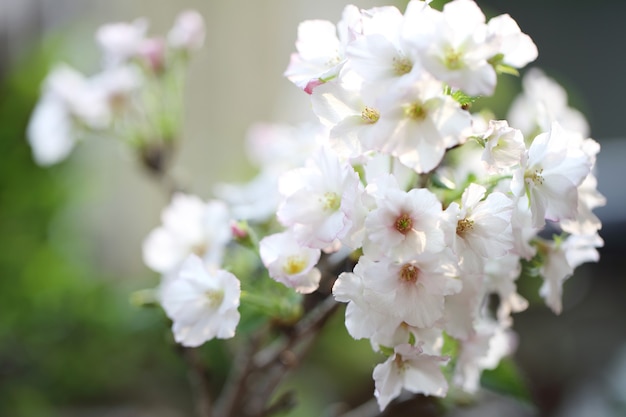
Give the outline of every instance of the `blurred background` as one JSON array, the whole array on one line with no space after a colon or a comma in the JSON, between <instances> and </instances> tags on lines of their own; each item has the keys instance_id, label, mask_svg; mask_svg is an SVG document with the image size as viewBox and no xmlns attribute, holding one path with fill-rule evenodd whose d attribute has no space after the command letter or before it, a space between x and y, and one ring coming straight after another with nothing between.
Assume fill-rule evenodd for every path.
<instances>
[{"instance_id":1,"label":"blurred background","mask_svg":"<svg viewBox=\"0 0 626 417\"><path fill-rule=\"evenodd\" d=\"M0 0L0 416L118 417L135 416L175 417L193 415L185 367L172 345L167 321L160 310L135 308L129 301L131 292L156 285L158 278L141 263L141 241L159 222L159 214L169 198L143 171L132 154L116 141L99 139L80 144L66 162L45 170L34 164L23 133L38 96L41 81L54 63L67 62L89 75L101 64L93 35L101 24L147 16L152 34L166 33L179 11L192 7L202 13L207 23L206 45L192 60L187 87L184 145L176 158L174 172L195 193L207 199L215 181L246 181L253 172L242 149L248 126L261 121L296 123L311 118L307 97L282 76L293 50L299 21L318 18L337 22L347 1L252 0ZM598 159L599 190L608 198L608 206L597 210L604 223L600 264L581 266L565 286L563 314L554 316L535 294L540 283L526 282L522 288L532 307L514 318L520 341L515 358L535 409L502 395L486 392L480 402L448 413L457 416L626 416L626 256L625 174L626 57L622 52L626 37L623 27L626 5L622 0L577 1L573 0L487 0L477 2L489 16L508 12L539 47L538 66L568 89L571 105L587 115L594 137L603 147ZM340 313L313 350L312 359L289 379L303 404L292 416L331 415L343 400L355 405L368 399L373 391L371 372L376 360L367 342L355 342L345 333ZM506 106L520 88L519 79L509 77L498 86L499 100ZM353 1L360 8L394 4L403 10L405 2L370 1ZM222 347L209 344L203 351L208 359L223 356Z\"/></svg>"}]
</instances>

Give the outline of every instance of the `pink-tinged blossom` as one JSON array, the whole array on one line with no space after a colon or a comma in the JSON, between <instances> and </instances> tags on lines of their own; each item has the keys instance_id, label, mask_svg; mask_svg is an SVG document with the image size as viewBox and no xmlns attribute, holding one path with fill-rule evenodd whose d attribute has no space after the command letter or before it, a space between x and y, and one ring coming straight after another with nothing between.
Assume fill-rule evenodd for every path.
<instances>
[{"instance_id":1,"label":"pink-tinged blossom","mask_svg":"<svg viewBox=\"0 0 626 417\"><path fill-rule=\"evenodd\" d=\"M566 90L553 79L547 76L540 69L532 68L525 73L522 81L523 91L511 104L507 117L511 126L521 130L526 139L531 140L537 133L548 131L551 127L552 123L556 121L566 130L578 132L584 137L589 136L589 126L584 116L579 111L568 106L568 99Z\"/></svg>"},{"instance_id":2,"label":"pink-tinged blossom","mask_svg":"<svg viewBox=\"0 0 626 417\"><path fill-rule=\"evenodd\" d=\"M406 343L395 347L394 354L383 363L376 366L373 373L373 377L375 381L375 394L381 411L385 409L392 400L400 395L403 389L413 393L443 397L447 394L448 384L440 368L448 362L448 357L425 354L420 346L413 346Z\"/></svg>"},{"instance_id":3,"label":"pink-tinged blossom","mask_svg":"<svg viewBox=\"0 0 626 417\"><path fill-rule=\"evenodd\" d=\"M497 45L497 53L502 55L502 62L507 65L520 69L536 59L538 55L537 47L529 36L522 32L515 20L509 14L503 14L490 19L487 25L488 29L488 38L493 40Z\"/></svg>"},{"instance_id":4,"label":"pink-tinged blossom","mask_svg":"<svg viewBox=\"0 0 626 417\"><path fill-rule=\"evenodd\" d=\"M503 193L493 192L485 197L486 189L480 185L471 183L462 195L461 205L453 201L446 210L447 225L455 228L454 233L449 233L452 237L452 246L457 254L462 257L466 256L467 252L471 252L483 258L491 258L503 256L512 248L512 232L510 226L513 205L513 201Z\"/></svg>"},{"instance_id":5,"label":"pink-tinged blossom","mask_svg":"<svg viewBox=\"0 0 626 417\"><path fill-rule=\"evenodd\" d=\"M169 45L176 49L193 50L200 49L203 45L205 37L205 25L204 20L201 14L194 10L187 10L178 15L174 24L170 31L168 33L167 38Z\"/></svg>"},{"instance_id":6,"label":"pink-tinged blossom","mask_svg":"<svg viewBox=\"0 0 626 417\"><path fill-rule=\"evenodd\" d=\"M267 236L260 241L259 246L260 255L263 263L268 270L270 277L288 287L292 288L297 292L306 294L315 291L318 287L321 276L320 272L315 266L319 260L321 252L319 249L314 249L300 246L293 235L289 230L285 232L279 233Z\"/></svg>"},{"instance_id":7,"label":"pink-tinged blossom","mask_svg":"<svg viewBox=\"0 0 626 417\"><path fill-rule=\"evenodd\" d=\"M373 309L399 319L408 325L423 328L431 327L443 316L445 296L457 293L461 290L461 282L458 278L458 273L456 265L456 258L450 253L444 251L437 254L423 254L412 259L399 262L389 259L374 261L363 255L354 269L354 274L361 277L364 288L363 292L364 298Z\"/></svg>"},{"instance_id":8,"label":"pink-tinged blossom","mask_svg":"<svg viewBox=\"0 0 626 417\"><path fill-rule=\"evenodd\" d=\"M305 167L287 172L280 178L279 189L283 198L277 212L278 219L284 226L292 228L298 242L305 246L322 249L331 246L335 240L352 241L352 232L362 229L362 219L364 215L361 198L364 191L358 175L349 163L340 161L334 153L327 148L323 148L307 161ZM356 241L351 243L356 245L360 243Z\"/></svg>"},{"instance_id":9,"label":"pink-tinged blossom","mask_svg":"<svg viewBox=\"0 0 626 417\"><path fill-rule=\"evenodd\" d=\"M529 149L526 163L519 169L515 171L511 185L512 192L517 196L527 193L530 200L530 207L533 217L533 226L539 228L545 224L545 219L556 221L564 219L573 219L577 216L578 198L578 187L591 171L591 161L588 155L584 153L579 144L570 140L573 136L577 138L578 134L565 131L556 121L549 132L538 135L533 141Z\"/></svg>"},{"instance_id":10,"label":"pink-tinged blossom","mask_svg":"<svg viewBox=\"0 0 626 417\"><path fill-rule=\"evenodd\" d=\"M152 231L145 239L143 245L143 256L145 264L155 271L165 274L169 274L175 271L188 256L193 253L201 257L207 264L220 265L225 247L232 237L230 222L231 218L226 204L218 200L213 200L205 202L196 196L178 193L173 196L171 203L161 212L162 225Z\"/></svg>"},{"instance_id":11,"label":"pink-tinged blossom","mask_svg":"<svg viewBox=\"0 0 626 417\"><path fill-rule=\"evenodd\" d=\"M469 113L461 109L460 105L449 96L444 94L443 85L424 72L417 80L408 79L400 81L379 101L378 108L380 117L375 125L379 137L388 138L379 150L397 157L401 162L419 173L429 172L440 164L446 150L464 141L471 126L471 117Z\"/></svg>"},{"instance_id":12,"label":"pink-tinged blossom","mask_svg":"<svg viewBox=\"0 0 626 417\"><path fill-rule=\"evenodd\" d=\"M224 339L233 337L240 318L238 310L241 292L239 280L231 273L221 269L211 270L207 269L202 259L192 253L184 262L175 277L165 283L160 289L160 301L167 315L173 322L172 328L175 340L185 346L196 347L214 338Z\"/></svg>"},{"instance_id":13,"label":"pink-tinged blossom","mask_svg":"<svg viewBox=\"0 0 626 417\"><path fill-rule=\"evenodd\" d=\"M422 2L412 1L405 14L406 22L403 33L404 38L416 48L423 66L438 79L457 89L461 90L470 95L492 95L496 84L496 73L488 60L498 53L497 44L489 39L485 16L475 2L470 0L455 0L446 4L441 12L431 8L422 6Z\"/></svg>"},{"instance_id":14,"label":"pink-tinged blossom","mask_svg":"<svg viewBox=\"0 0 626 417\"><path fill-rule=\"evenodd\" d=\"M409 260L424 252L438 252L444 249L444 234L440 226L442 211L441 203L433 193L426 189L413 189L407 192L401 190L393 177L388 176L368 186L368 193L372 194L376 201L376 208L371 211L365 219L366 236L363 245L364 253L374 259L389 257L399 260Z\"/></svg>"}]
</instances>

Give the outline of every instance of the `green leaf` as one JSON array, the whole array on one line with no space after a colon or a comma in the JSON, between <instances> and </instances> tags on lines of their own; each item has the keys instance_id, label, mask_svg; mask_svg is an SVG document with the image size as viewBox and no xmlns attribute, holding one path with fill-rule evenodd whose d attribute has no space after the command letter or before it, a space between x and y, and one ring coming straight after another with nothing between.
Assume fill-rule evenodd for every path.
<instances>
[{"instance_id":1,"label":"green leaf","mask_svg":"<svg viewBox=\"0 0 626 417\"><path fill-rule=\"evenodd\" d=\"M527 405L534 407L531 394L526 382L514 361L510 358L503 358L497 368L490 370L483 371L481 379L481 385L486 388L499 393L510 396Z\"/></svg>"}]
</instances>

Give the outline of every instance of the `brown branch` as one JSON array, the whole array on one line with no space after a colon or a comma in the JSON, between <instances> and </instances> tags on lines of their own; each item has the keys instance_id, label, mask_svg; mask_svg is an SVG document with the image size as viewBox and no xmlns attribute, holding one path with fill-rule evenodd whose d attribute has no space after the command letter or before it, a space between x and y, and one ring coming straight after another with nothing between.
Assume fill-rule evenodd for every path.
<instances>
[{"instance_id":1,"label":"brown branch","mask_svg":"<svg viewBox=\"0 0 626 417\"><path fill-rule=\"evenodd\" d=\"M248 380L254 367L254 363L253 359L258 349L264 329L252 336L248 344L239 351L234 360L227 380L215 407L215 415L219 417L222 416L234 416L238 414L238 410L242 405L242 399L245 395L245 390Z\"/></svg>"},{"instance_id":2,"label":"brown branch","mask_svg":"<svg viewBox=\"0 0 626 417\"><path fill-rule=\"evenodd\" d=\"M255 390L250 395L246 402L248 415L258 415L258 410L263 410L268 400L272 395L281 381L289 370L297 367L312 345L323 326L326 322L337 309L339 305L332 296L328 296L295 325L293 332L288 339L277 347L273 345L271 355L264 351L258 354L255 362L257 370L257 377L263 380L254 385Z\"/></svg>"},{"instance_id":3,"label":"brown branch","mask_svg":"<svg viewBox=\"0 0 626 417\"><path fill-rule=\"evenodd\" d=\"M209 380L207 370L198 354L198 349L182 347L178 350L187 364L188 370L188 377L197 416L200 417L212 417L212 402L210 394Z\"/></svg>"}]
</instances>

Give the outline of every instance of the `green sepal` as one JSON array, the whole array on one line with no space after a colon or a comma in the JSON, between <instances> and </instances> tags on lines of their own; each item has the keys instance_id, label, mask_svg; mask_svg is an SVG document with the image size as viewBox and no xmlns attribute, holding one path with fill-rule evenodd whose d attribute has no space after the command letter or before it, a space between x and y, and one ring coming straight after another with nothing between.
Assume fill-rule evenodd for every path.
<instances>
[{"instance_id":1,"label":"green sepal","mask_svg":"<svg viewBox=\"0 0 626 417\"><path fill-rule=\"evenodd\" d=\"M130 295L129 300L132 305L138 307L154 307L159 305L156 289L144 289L135 291Z\"/></svg>"},{"instance_id":2,"label":"green sepal","mask_svg":"<svg viewBox=\"0 0 626 417\"><path fill-rule=\"evenodd\" d=\"M387 357L390 357L394 355L395 353L395 349L391 347L380 345L379 344L379 349L381 353Z\"/></svg>"},{"instance_id":3,"label":"green sepal","mask_svg":"<svg viewBox=\"0 0 626 417\"><path fill-rule=\"evenodd\" d=\"M506 74L515 76L519 76L519 72L516 68L509 65L503 62L504 56L502 53L499 53L494 56L488 60L489 64L494 68L497 74Z\"/></svg>"}]
</instances>

